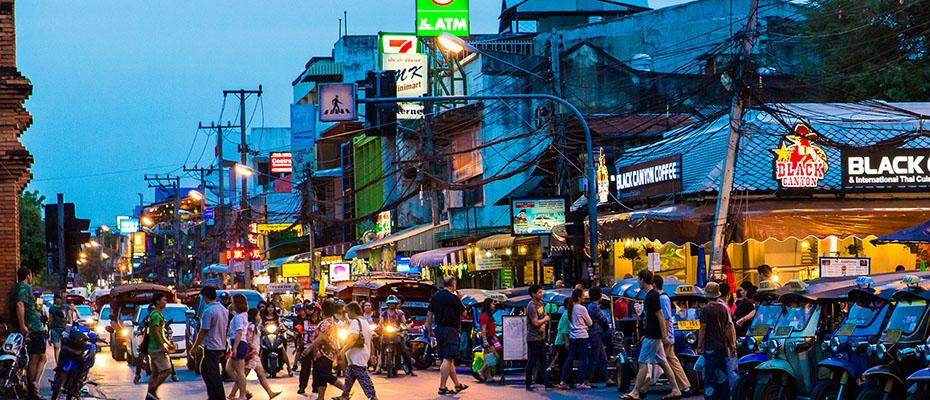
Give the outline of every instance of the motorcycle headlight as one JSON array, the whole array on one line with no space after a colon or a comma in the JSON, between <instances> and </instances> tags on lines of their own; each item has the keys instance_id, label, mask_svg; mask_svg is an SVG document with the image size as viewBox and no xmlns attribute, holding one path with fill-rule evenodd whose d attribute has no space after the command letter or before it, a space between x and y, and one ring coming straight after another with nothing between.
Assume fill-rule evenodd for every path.
<instances>
[{"instance_id":1,"label":"motorcycle headlight","mask_svg":"<svg viewBox=\"0 0 930 400\"><path fill-rule=\"evenodd\" d=\"M266 326L265 329L267 333L272 334L276 333L278 330L278 326L275 324L270 324Z\"/></svg>"},{"instance_id":2,"label":"motorcycle headlight","mask_svg":"<svg viewBox=\"0 0 930 400\"><path fill-rule=\"evenodd\" d=\"M750 351L755 351L758 345L758 343L755 337L749 337L746 342L747 348Z\"/></svg>"},{"instance_id":3,"label":"motorcycle headlight","mask_svg":"<svg viewBox=\"0 0 930 400\"><path fill-rule=\"evenodd\" d=\"M884 358L887 353L887 348L884 343L877 345L876 354L878 360L883 360Z\"/></svg>"},{"instance_id":4,"label":"motorcycle headlight","mask_svg":"<svg viewBox=\"0 0 930 400\"><path fill-rule=\"evenodd\" d=\"M397 328L393 325L385 325L384 329L386 333L392 334L396 332L397 330Z\"/></svg>"},{"instance_id":5,"label":"motorcycle headlight","mask_svg":"<svg viewBox=\"0 0 930 400\"><path fill-rule=\"evenodd\" d=\"M876 355L877 351L878 348L876 344L869 344L867 350L868 348L868 353L871 355Z\"/></svg>"},{"instance_id":6,"label":"motorcycle headlight","mask_svg":"<svg viewBox=\"0 0 930 400\"><path fill-rule=\"evenodd\" d=\"M897 361L900 362L914 358L917 356L917 351L913 348L904 348L898 350L896 356Z\"/></svg>"},{"instance_id":7,"label":"motorcycle headlight","mask_svg":"<svg viewBox=\"0 0 930 400\"><path fill-rule=\"evenodd\" d=\"M4 343L3 346L3 351L8 353L11 352L12 352L13 347L12 343Z\"/></svg>"},{"instance_id":8,"label":"motorcycle headlight","mask_svg":"<svg viewBox=\"0 0 930 400\"><path fill-rule=\"evenodd\" d=\"M688 332L685 337L687 343L691 345L695 345L697 341L697 339L696 335L692 332Z\"/></svg>"},{"instance_id":9,"label":"motorcycle headlight","mask_svg":"<svg viewBox=\"0 0 930 400\"><path fill-rule=\"evenodd\" d=\"M839 350L841 345L840 341L838 337L833 337L830 342L830 348L833 353L837 353Z\"/></svg>"},{"instance_id":10,"label":"motorcycle headlight","mask_svg":"<svg viewBox=\"0 0 930 400\"><path fill-rule=\"evenodd\" d=\"M120 330L120 334L125 337L128 337L130 333L130 328L126 327L124 327Z\"/></svg>"},{"instance_id":11,"label":"motorcycle headlight","mask_svg":"<svg viewBox=\"0 0 930 400\"><path fill-rule=\"evenodd\" d=\"M337 332L337 336L338 336L340 342L344 342L347 339L349 332L348 330L344 328L340 328Z\"/></svg>"},{"instance_id":12,"label":"motorcycle headlight","mask_svg":"<svg viewBox=\"0 0 930 400\"><path fill-rule=\"evenodd\" d=\"M820 345L821 351L825 353L827 353L830 349L830 342L821 342Z\"/></svg>"},{"instance_id":13,"label":"motorcycle headlight","mask_svg":"<svg viewBox=\"0 0 930 400\"><path fill-rule=\"evenodd\" d=\"M85 319L86 324L91 325L89 324L93 324L95 320L94 319L93 317L89 317Z\"/></svg>"}]
</instances>

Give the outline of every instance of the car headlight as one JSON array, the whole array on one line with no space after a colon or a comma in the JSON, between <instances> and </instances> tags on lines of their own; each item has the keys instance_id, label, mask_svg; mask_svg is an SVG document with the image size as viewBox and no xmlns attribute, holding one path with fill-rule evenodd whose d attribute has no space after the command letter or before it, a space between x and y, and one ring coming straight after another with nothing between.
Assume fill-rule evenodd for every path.
<instances>
[{"instance_id":1,"label":"car headlight","mask_svg":"<svg viewBox=\"0 0 930 400\"><path fill-rule=\"evenodd\" d=\"M344 342L347 339L349 332L346 328L341 328L337 331L337 335L340 341L340 342Z\"/></svg>"},{"instance_id":2,"label":"car headlight","mask_svg":"<svg viewBox=\"0 0 930 400\"><path fill-rule=\"evenodd\" d=\"M93 317L89 317L85 319L86 324L91 325L89 324L93 324L95 320L94 319Z\"/></svg>"},{"instance_id":3,"label":"car headlight","mask_svg":"<svg viewBox=\"0 0 930 400\"><path fill-rule=\"evenodd\" d=\"M267 333L272 334L276 333L278 329L278 326L275 324L270 324L266 326L265 329Z\"/></svg>"},{"instance_id":4,"label":"car headlight","mask_svg":"<svg viewBox=\"0 0 930 400\"><path fill-rule=\"evenodd\" d=\"M896 358L898 362L902 362L916 357L917 353L914 348L905 348L897 350Z\"/></svg>"},{"instance_id":5,"label":"car headlight","mask_svg":"<svg viewBox=\"0 0 930 400\"><path fill-rule=\"evenodd\" d=\"M830 348L833 353L838 353L841 345L841 343L838 337L833 337L830 342Z\"/></svg>"},{"instance_id":6,"label":"car headlight","mask_svg":"<svg viewBox=\"0 0 930 400\"><path fill-rule=\"evenodd\" d=\"M691 345L695 345L697 341L697 339L696 335L692 332L688 332L685 336L686 342Z\"/></svg>"},{"instance_id":7,"label":"car headlight","mask_svg":"<svg viewBox=\"0 0 930 400\"><path fill-rule=\"evenodd\" d=\"M827 353L830 349L830 342L821 342L820 345L821 351L825 353Z\"/></svg>"}]
</instances>

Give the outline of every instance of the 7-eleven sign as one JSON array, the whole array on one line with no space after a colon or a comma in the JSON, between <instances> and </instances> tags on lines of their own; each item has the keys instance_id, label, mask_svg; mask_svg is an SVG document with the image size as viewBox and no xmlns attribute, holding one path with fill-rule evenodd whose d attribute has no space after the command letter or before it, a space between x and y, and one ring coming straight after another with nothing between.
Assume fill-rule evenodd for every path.
<instances>
[{"instance_id":1,"label":"7-eleven sign","mask_svg":"<svg viewBox=\"0 0 930 400\"><path fill-rule=\"evenodd\" d=\"M418 47L418 41L416 35L410 34L380 34L380 49L382 54L410 54L417 53Z\"/></svg>"}]
</instances>

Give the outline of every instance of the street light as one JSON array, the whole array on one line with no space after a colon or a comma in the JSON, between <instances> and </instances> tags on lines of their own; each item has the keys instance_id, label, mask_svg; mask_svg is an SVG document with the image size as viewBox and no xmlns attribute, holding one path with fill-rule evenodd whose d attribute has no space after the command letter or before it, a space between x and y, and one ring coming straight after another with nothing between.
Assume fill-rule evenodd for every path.
<instances>
[{"instance_id":1,"label":"street light","mask_svg":"<svg viewBox=\"0 0 930 400\"><path fill-rule=\"evenodd\" d=\"M200 201L204 200L204 195L200 192L196 190L190 190L189 193L189 197L194 200L199 202Z\"/></svg>"},{"instance_id":2,"label":"street light","mask_svg":"<svg viewBox=\"0 0 930 400\"><path fill-rule=\"evenodd\" d=\"M142 224L147 227L150 227L154 225L155 223L153 219L151 217L147 216L143 216L141 220Z\"/></svg>"},{"instance_id":3,"label":"street light","mask_svg":"<svg viewBox=\"0 0 930 400\"><path fill-rule=\"evenodd\" d=\"M88 247L95 248L101 245L97 242L98 241L92 240L86 243L86 244Z\"/></svg>"},{"instance_id":4,"label":"street light","mask_svg":"<svg viewBox=\"0 0 930 400\"><path fill-rule=\"evenodd\" d=\"M439 46L453 54L457 54L467 49L474 52L473 47L460 38L454 35L447 33L442 33L437 39Z\"/></svg>"},{"instance_id":5,"label":"street light","mask_svg":"<svg viewBox=\"0 0 930 400\"><path fill-rule=\"evenodd\" d=\"M98 228L103 232L109 232L110 230L110 228L106 225L102 225Z\"/></svg>"},{"instance_id":6,"label":"street light","mask_svg":"<svg viewBox=\"0 0 930 400\"><path fill-rule=\"evenodd\" d=\"M246 177L252 176L252 175L256 172L247 166L240 164L236 164L234 168L237 174Z\"/></svg>"}]
</instances>

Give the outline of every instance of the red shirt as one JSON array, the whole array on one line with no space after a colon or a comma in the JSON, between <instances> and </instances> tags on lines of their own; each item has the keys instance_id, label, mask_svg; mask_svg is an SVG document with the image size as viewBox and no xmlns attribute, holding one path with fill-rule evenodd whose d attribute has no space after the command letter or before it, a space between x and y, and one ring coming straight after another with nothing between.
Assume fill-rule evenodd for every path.
<instances>
[{"instance_id":1,"label":"red shirt","mask_svg":"<svg viewBox=\"0 0 930 400\"><path fill-rule=\"evenodd\" d=\"M628 304L627 300L623 298L618 298L614 303L614 314L615 318L620 318L620 319L628 317Z\"/></svg>"},{"instance_id":2,"label":"red shirt","mask_svg":"<svg viewBox=\"0 0 930 400\"><path fill-rule=\"evenodd\" d=\"M487 340L490 341L496 336L496 325L495 320L486 313L482 312L479 318L479 325L485 327L484 333Z\"/></svg>"}]
</instances>

